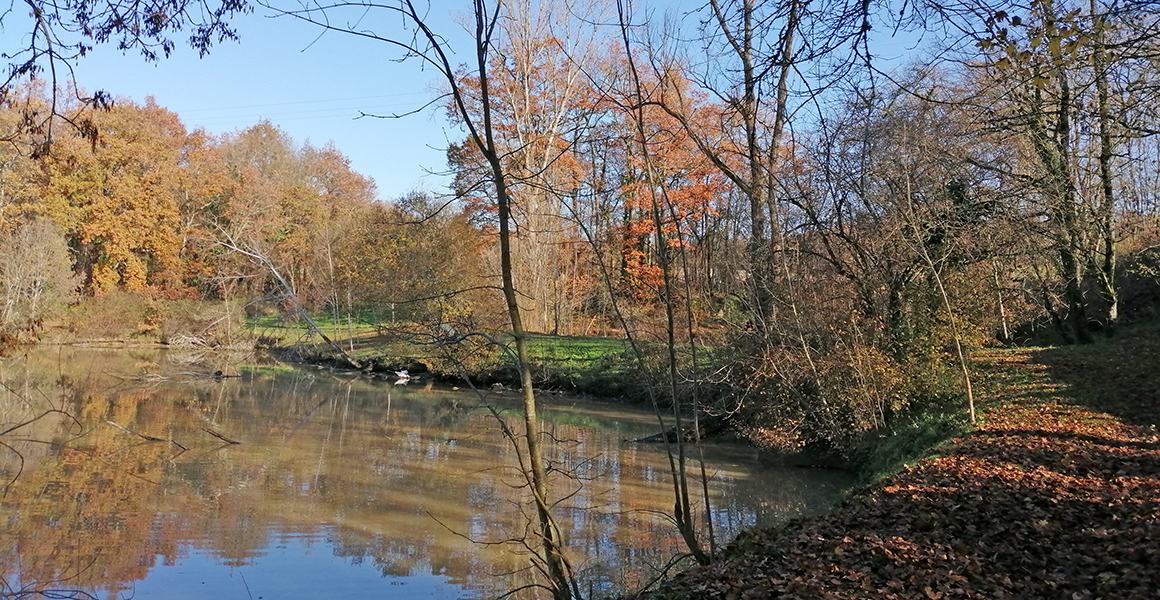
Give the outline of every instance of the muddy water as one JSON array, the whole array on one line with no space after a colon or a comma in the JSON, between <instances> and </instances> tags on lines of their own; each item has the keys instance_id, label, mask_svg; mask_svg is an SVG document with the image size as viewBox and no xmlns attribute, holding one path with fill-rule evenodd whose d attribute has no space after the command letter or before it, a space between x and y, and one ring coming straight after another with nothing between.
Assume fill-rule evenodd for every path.
<instances>
[{"instance_id":1,"label":"muddy water","mask_svg":"<svg viewBox=\"0 0 1160 600\"><path fill-rule=\"evenodd\" d=\"M516 453L478 397L468 392L340 377L326 371L189 353L55 348L0 361L0 431L35 417L41 418L0 437L0 470L5 492L0 504L0 590L79 590L99 597L260 599L339 598L484 598L535 580L520 540L530 540L527 500ZM668 463L662 448L625 442L658 431L651 413L557 396L544 396L544 417L558 513L584 592L604 593L643 585L684 546L664 514L672 505ZM826 509L851 481L844 474L761 465L750 450L732 445L705 448L716 536L727 541L741 528L769 524ZM514 428L519 426L518 399L509 392L485 397ZM244 376L221 380L202 376L223 365Z\"/></svg>"}]
</instances>

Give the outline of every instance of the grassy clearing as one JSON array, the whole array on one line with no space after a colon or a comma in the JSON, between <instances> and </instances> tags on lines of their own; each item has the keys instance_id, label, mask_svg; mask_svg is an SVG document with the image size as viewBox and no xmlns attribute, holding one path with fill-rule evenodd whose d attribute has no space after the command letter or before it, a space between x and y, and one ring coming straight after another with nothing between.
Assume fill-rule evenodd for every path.
<instances>
[{"instance_id":1,"label":"grassy clearing","mask_svg":"<svg viewBox=\"0 0 1160 600\"><path fill-rule=\"evenodd\" d=\"M263 337L277 345L287 345L311 340L314 334L304 320L295 316L276 314L248 316L244 327L256 337ZM343 316L336 320L330 312L311 316L320 329L330 338L336 340L356 339L376 335L380 328L368 319L371 315L359 315L349 320Z\"/></svg>"},{"instance_id":2,"label":"grassy clearing","mask_svg":"<svg viewBox=\"0 0 1160 600\"><path fill-rule=\"evenodd\" d=\"M626 340L613 338L555 336L540 334L534 334L529 337L528 351L533 361L545 367L567 373L576 374L595 371L605 371L621 373L634 368L631 346Z\"/></svg>"},{"instance_id":3,"label":"grassy clearing","mask_svg":"<svg viewBox=\"0 0 1160 600\"><path fill-rule=\"evenodd\" d=\"M539 367L571 377L597 372L624 373L633 369L634 362L630 346L626 340L611 338L556 336L544 334L530 334L528 348L532 361ZM371 322L369 314L351 324L344 318L335 321L331 315L323 314L313 318L323 332L342 347L351 349L352 356L361 360L374 360L386 363L404 363L410 361L424 361L433 358L434 349L393 337L384 327ZM272 345L290 345L303 342L314 343L318 341L304 320L278 315L259 315L247 318L246 327L255 336ZM504 367L504 353L498 353L493 368ZM511 344L510 336L501 336L499 341Z\"/></svg>"}]
</instances>

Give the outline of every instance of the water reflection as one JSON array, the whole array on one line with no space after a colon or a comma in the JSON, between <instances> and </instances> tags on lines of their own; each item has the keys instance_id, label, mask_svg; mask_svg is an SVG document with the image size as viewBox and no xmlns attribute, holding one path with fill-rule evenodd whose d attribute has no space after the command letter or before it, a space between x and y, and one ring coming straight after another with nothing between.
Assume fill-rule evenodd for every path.
<instances>
[{"instance_id":1,"label":"water reflection","mask_svg":"<svg viewBox=\"0 0 1160 600\"><path fill-rule=\"evenodd\" d=\"M1 503L0 571L10 591L34 587L89 590L101 596L147 598L345 597L452 598L485 596L532 578L520 544L502 541L529 536L526 500L515 453L501 435L493 416L468 392L425 390L273 365L244 367L241 379L200 378L187 357L151 353L61 349L50 356L33 356L0 362L0 422L12 424L46 416L3 437L0 477L10 482ZM683 546L678 535L658 513L672 506L667 464L660 448L622 442L655 432L652 416L613 406L552 397L544 413L554 485L563 530L586 590L603 591L641 586ZM716 448L708 455L719 536L729 538L741 527L771 523L822 508L850 482L843 476L819 471L757 469L748 451ZM488 400L514 422L518 415L515 395L493 394ZM175 380L142 376L148 373L176 373ZM242 444L229 445L210 431Z\"/></svg>"}]
</instances>

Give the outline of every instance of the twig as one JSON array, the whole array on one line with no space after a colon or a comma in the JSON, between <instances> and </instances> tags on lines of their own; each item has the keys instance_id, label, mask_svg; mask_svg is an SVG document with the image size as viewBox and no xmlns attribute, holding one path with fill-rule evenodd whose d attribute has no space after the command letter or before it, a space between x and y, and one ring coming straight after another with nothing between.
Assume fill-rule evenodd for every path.
<instances>
[{"instance_id":1,"label":"twig","mask_svg":"<svg viewBox=\"0 0 1160 600\"><path fill-rule=\"evenodd\" d=\"M239 570L239 575L244 585L250 600L253 600L253 596L244 577L244 574Z\"/></svg>"},{"instance_id":2,"label":"twig","mask_svg":"<svg viewBox=\"0 0 1160 600\"><path fill-rule=\"evenodd\" d=\"M79 425L79 421L77 421L76 417L64 411L57 409L51 409L43 412L43 413L36 417L12 426L0 432L0 436L6 435L16 430L31 424L51 414L55 413L62 414L72 419L75 423Z\"/></svg>"},{"instance_id":3,"label":"twig","mask_svg":"<svg viewBox=\"0 0 1160 600\"><path fill-rule=\"evenodd\" d=\"M161 438L130 430L110 420L105 419L104 422L117 428L124 432L141 438L148 441L155 442L168 442L178 447L183 451L187 451L189 449L182 444L174 440L170 439Z\"/></svg>"},{"instance_id":4,"label":"twig","mask_svg":"<svg viewBox=\"0 0 1160 600\"><path fill-rule=\"evenodd\" d=\"M152 436L130 430L110 420L106 419L104 422L126 433L137 436L148 441L166 441L165 439Z\"/></svg>"},{"instance_id":5,"label":"twig","mask_svg":"<svg viewBox=\"0 0 1160 600\"><path fill-rule=\"evenodd\" d=\"M23 472L25 461L23 455L17 450L8 444L0 440L0 446L7 449L16 454L19 461L19 466L15 474L9 482L4 485L3 492L0 496L0 498L5 498L7 495L9 490Z\"/></svg>"},{"instance_id":6,"label":"twig","mask_svg":"<svg viewBox=\"0 0 1160 600\"><path fill-rule=\"evenodd\" d=\"M202 430L211 435L227 443L227 444L238 445L242 443L228 438L216 431L212 429L208 428L202 428Z\"/></svg>"}]
</instances>

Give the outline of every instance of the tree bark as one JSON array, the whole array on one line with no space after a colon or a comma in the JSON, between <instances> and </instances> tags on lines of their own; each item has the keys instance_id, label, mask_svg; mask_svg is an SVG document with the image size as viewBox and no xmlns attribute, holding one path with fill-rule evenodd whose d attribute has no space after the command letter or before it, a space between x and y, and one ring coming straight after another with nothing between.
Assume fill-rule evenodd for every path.
<instances>
[{"instance_id":1,"label":"tree bark","mask_svg":"<svg viewBox=\"0 0 1160 600\"><path fill-rule=\"evenodd\" d=\"M1114 234L1115 198L1111 168L1113 157L1113 146L1107 75L1108 64L1106 55L1105 24L1099 13L1098 0L1090 0L1093 35L1095 39L1092 60L1097 93L1097 104L1100 147L1098 159L1102 197L1097 209L1098 233L1101 239L1092 270L1096 275L1101 297L1104 302L1105 328L1113 329L1118 319L1118 294L1115 286L1116 264L1117 257Z\"/></svg>"}]
</instances>

